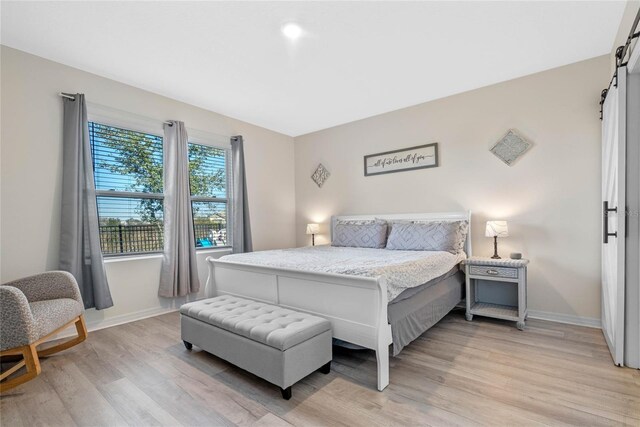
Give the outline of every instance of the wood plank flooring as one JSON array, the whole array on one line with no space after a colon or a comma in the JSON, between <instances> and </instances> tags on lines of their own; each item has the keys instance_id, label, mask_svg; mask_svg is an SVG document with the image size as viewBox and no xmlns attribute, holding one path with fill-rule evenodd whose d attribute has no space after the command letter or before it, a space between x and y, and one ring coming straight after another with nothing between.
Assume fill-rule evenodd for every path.
<instances>
[{"instance_id":1,"label":"wood plank flooring","mask_svg":"<svg viewBox=\"0 0 640 427\"><path fill-rule=\"evenodd\" d=\"M87 342L42 361L42 373L38 378L3 395L0 401L0 422L3 427L48 425L79 426L125 425L146 426L175 425L214 426L401 425L463 426L578 425L582 426L621 425L640 426L640 371L613 366L600 330L529 319L525 331L518 331L512 323L475 317L473 322L465 322L462 311L454 311L391 360L390 385L384 392L376 392L375 355L372 351L350 351L334 347L333 371L328 375L314 373L293 387L293 397L289 402L281 399L279 389L196 348L190 352L185 349L180 339L178 313L172 313L90 333Z\"/></svg>"}]
</instances>

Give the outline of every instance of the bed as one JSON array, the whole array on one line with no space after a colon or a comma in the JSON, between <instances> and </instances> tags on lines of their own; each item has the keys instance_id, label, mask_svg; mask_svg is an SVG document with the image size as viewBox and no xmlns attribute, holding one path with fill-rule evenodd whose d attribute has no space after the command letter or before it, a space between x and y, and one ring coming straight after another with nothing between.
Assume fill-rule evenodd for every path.
<instances>
[{"instance_id":1,"label":"bed","mask_svg":"<svg viewBox=\"0 0 640 427\"><path fill-rule=\"evenodd\" d=\"M443 317L460 301L462 285L458 264L464 257L438 252L427 254L416 251L393 251L382 249L348 251L361 248L335 248L321 247L237 254L219 259L208 258L209 275L205 291L207 296L226 294L254 299L321 316L331 321L334 338L376 351L377 364L377 389L382 390L389 384L389 345L394 344L394 354ZM471 256L470 230L470 212L444 213L332 216L331 234L338 220L364 220L378 218L388 220L452 221L468 220L469 228L464 248L467 256ZM307 262L293 262L297 258Z\"/></svg>"}]
</instances>

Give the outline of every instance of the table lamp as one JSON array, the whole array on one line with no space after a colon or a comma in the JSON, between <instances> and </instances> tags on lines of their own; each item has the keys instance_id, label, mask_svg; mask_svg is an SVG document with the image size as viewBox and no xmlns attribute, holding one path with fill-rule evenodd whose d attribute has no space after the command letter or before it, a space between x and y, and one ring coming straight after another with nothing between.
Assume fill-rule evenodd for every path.
<instances>
[{"instance_id":1,"label":"table lamp","mask_svg":"<svg viewBox=\"0 0 640 427\"><path fill-rule=\"evenodd\" d=\"M312 237L312 246L315 246L315 234L319 234L319 224L312 223L308 224L307 223L306 233L307 235L311 235Z\"/></svg>"},{"instance_id":2,"label":"table lamp","mask_svg":"<svg viewBox=\"0 0 640 427\"><path fill-rule=\"evenodd\" d=\"M494 259L498 259L502 258L498 255L497 242L497 237L508 237L508 228L507 221L497 220L486 221L486 226L485 237L494 237L494 255L490 258Z\"/></svg>"}]
</instances>

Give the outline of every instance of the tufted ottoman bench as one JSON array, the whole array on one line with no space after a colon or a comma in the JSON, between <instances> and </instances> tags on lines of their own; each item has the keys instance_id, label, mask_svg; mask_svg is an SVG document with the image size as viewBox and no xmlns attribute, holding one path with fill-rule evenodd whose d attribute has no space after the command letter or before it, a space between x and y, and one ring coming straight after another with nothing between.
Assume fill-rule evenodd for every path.
<instances>
[{"instance_id":1,"label":"tufted ottoman bench","mask_svg":"<svg viewBox=\"0 0 640 427\"><path fill-rule=\"evenodd\" d=\"M181 335L187 349L191 349L193 344L208 352L221 358L274 384L281 388L283 398L288 400L291 396L291 385L318 369L325 374L329 374L332 355L332 336L330 322L322 318L271 305L231 296L224 295L216 297L185 304L181 307Z\"/></svg>"}]
</instances>

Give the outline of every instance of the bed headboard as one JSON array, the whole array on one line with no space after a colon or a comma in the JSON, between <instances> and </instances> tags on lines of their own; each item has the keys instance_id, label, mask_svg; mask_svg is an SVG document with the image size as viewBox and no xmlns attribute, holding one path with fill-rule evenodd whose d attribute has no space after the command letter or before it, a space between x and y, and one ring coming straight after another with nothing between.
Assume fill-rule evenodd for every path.
<instances>
[{"instance_id":1,"label":"bed headboard","mask_svg":"<svg viewBox=\"0 0 640 427\"><path fill-rule=\"evenodd\" d=\"M401 214L390 214L368 215L339 215L331 217L330 238L332 239L337 220L372 220L377 218L387 220L394 220L437 221L451 221L468 220L468 229L467 238L465 242L465 251L468 257L472 256L471 233L471 211L462 211L459 212L425 213Z\"/></svg>"}]
</instances>

